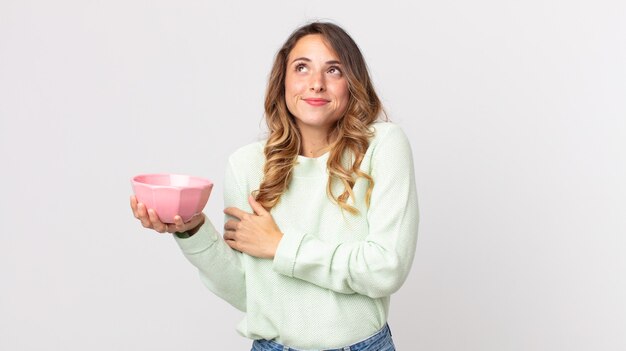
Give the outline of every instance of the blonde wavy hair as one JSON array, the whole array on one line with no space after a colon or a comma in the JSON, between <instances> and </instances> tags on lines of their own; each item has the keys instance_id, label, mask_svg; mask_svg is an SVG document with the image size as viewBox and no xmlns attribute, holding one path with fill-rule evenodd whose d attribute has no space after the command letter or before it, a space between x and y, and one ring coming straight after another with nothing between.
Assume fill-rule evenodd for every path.
<instances>
[{"instance_id":1,"label":"blonde wavy hair","mask_svg":"<svg viewBox=\"0 0 626 351\"><path fill-rule=\"evenodd\" d=\"M349 102L344 116L339 119L329 135L332 141L327 166L329 173L327 192L329 198L343 209L353 214L358 214L358 210L347 202L351 198L355 201L353 188L358 177L364 177L369 183L366 195L366 203L369 207L374 181L370 175L359 169L373 133L370 127L377 119L382 110L382 105L375 91L363 56L354 40L340 27L332 23L314 22L296 29L278 51L270 74L265 97L265 117L269 134L264 150L265 158L264 177L260 185L260 189L254 192L257 201L269 210L278 204L281 196L287 189L291 179L294 166L301 151L301 134L293 116L287 108L285 97L285 81L288 57L298 40L307 35L320 34L335 52L343 66L342 70L347 80L350 94ZM344 188L343 192L337 196L332 191L333 182L340 182ZM350 162L345 163L347 152L351 153Z\"/></svg>"}]
</instances>

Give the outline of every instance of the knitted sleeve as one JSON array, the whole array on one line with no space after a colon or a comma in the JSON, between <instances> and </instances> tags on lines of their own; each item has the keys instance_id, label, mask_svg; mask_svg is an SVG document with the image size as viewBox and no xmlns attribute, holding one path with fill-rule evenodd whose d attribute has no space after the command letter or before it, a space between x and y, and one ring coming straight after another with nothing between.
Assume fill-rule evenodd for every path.
<instances>
[{"instance_id":1,"label":"knitted sleeve","mask_svg":"<svg viewBox=\"0 0 626 351\"><path fill-rule=\"evenodd\" d=\"M195 234L188 238L176 238L177 242L188 260L198 269L201 281L211 291L241 311L246 311L246 297L245 274L242 262L242 254L230 248L224 241L222 236L208 219ZM233 206L240 207L241 198L247 199L247 196L242 196L230 162L227 167L224 186L224 198L226 207Z\"/></svg>"}]
</instances>

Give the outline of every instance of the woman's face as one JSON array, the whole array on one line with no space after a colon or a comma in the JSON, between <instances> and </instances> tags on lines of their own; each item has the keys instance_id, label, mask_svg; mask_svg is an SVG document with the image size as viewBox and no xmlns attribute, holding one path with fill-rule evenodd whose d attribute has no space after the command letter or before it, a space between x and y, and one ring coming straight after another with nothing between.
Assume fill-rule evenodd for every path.
<instances>
[{"instance_id":1,"label":"woman's face","mask_svg":"<svg viewBox=\"0 0 626 351\"><path fill-rule=\"evenodd\" d=\"M348 83L343 73L343 66L333 49L326 43L321 35L315 34L304 36L298 40L288 56L285 83L285 97L287 106L292 115L296 117L296 122L302 131L318 129L327 132L345 113L349 100L349 94Z\"/></svg>"}]
</instances>

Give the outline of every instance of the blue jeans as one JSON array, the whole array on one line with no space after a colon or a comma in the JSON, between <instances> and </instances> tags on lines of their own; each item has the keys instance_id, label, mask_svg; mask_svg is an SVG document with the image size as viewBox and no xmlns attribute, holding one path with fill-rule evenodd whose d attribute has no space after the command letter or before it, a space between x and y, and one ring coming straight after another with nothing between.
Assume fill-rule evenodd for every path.
<instances>
[{"instance_id":1,"label":"blue jeans","mask_svg":"<svg viewBox=\"0 0 626 351\"><path fill-rule=\"evenodd\" d=\"M395 351L395 347L392 340L392 335L389 326L385 325L380 331L368 338L355 344L335 349L323 350L324 351ZM251 351L303 351L282 345L272 341L264 340L254 340Z\"/></svg>"}]
</instances>

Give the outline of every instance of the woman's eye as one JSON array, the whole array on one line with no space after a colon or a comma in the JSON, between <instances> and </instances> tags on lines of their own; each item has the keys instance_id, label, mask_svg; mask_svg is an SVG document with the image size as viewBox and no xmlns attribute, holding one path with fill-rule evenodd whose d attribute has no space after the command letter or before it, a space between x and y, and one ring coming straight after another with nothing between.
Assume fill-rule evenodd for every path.
<instances>
[{"instance_id":1,"label":"woman's eye","mask_svg":"<svg viewBox=\"0 0 626 351\"><path fill-rule=\"evenodd\" d=\"M341 73L342 73L340 69L336 67L331 67L328 71L328 73L335 75L341 75Z\"/></svg>"},{"instance_id":2,"label":"woman's eye","mask_svg":"<svg viewBox=\"0 0 626 351\"><path fill-rule=\"evenodd\" d=\"M299 64L297 65L295 70L298 72L302 72L306 71L306 66L303 64Z\"/></svg>"}]
</instances>

